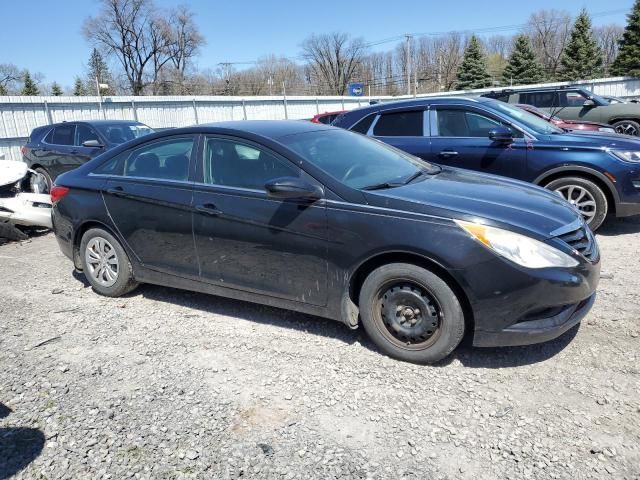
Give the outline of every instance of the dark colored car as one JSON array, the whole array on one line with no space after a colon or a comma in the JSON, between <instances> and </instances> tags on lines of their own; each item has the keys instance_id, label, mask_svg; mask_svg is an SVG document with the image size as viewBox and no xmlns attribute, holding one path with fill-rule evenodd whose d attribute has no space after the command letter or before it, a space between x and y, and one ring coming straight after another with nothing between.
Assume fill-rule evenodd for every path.
<instances>
[{"instance_id":1,"label":"dark colored car","mask_svg":"<svg viewBox=\"0 0 640 480\"><path fill-rule=\"evenodd\" d=\"M592 306L599 277L600 259L595 238L577 211L558 196L529 184L453 168L430 165L385 144L341 129L306 122L246 121L197 126L159 133L125 144L60 177L52 190L54 231L61 249L85 275L97 293L109 296L123 295L142 282L199 291L299 311L341 321L356 329L360 320L375 343L388 354L407 361L432 363L450 354L468 331L477 346L530 344L554 338L578 323Z\"/></svg>"},{"instance_id":2,"label":"dark colored car","mask_svg":"<svg viewBox=\"0 0 640 480\"><path fill-rule=\"evenodd\" d=\"M574 87L547 88L520 89L516 90L508 89L488 93L481 96L499 100L508 103L532 105L547 111L553 116L566 120L580 120L589 121L611 125L617 133L635 136L640 135L640 105L633 103L611 103L606 99L597 95L583 88Z\"/></svg>"},{"instance_id":3,"label":"dark colored car","mask_svg":"<svg viewBox=\"0 0 640 480\"><path fill-rule=\"evenodd\" d=\"M32 131L28 141L22 148L23 160L40 175L33 179L40 184L44 184L46 193L58 175L75 168L109 149L128 141L153 132L151 128L142 123L133 121L97 120L81 121L65 122L36 128Z\"/></svg>"},{"instance_id":4,"label":"dark colored car","mask_svg":"<svg viewBox=\"0 0 640 480\"><path fill-rule=\"evenodd\" d=\"M584 132L573 135L513 105L486 98L448 97L444 98L429 98L381 104L348 112L334 121L333 125L375 137L427 161L510 177L543 186L560 194L579 209L593 230L597 229L609 214L621 217L640 214L640 141L630 137L614 134Z\"/></svg>"},{"instance_id":5,"label":"dark colored car","mask_svg":"<svg viewBox=\"0 0 640 480\"><path fill-rule=\"evenodd\" d=\"M552 116L546 112L531 105L523 104L517 104L516 106L553 124L558 128L576 131L583 131L600 132L615 133L614 129L608 125L592 122L573 120L563 120L556 116Z\"/></svg>"},{"instance_id":6,"label":"dark colored car","mask_svg":"<svg viewBox=\"0 0 640 480\"><path fill-rule=\"evenodd\" d=\"M341 110L342 111L327 112L315 115L310 121L314 123L319 123L329 125L341 114L345 111Z\"/></svg>"}]
</instances>

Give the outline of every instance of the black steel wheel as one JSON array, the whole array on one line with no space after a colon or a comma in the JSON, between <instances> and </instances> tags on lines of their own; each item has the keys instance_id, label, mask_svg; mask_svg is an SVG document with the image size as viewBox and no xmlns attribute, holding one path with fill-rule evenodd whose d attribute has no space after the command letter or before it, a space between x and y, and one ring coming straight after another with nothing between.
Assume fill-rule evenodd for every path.
<instances>
[{"instance_id":1,"label":"black steel wheel","mask_svg":"<svg viewBox=\"0 0 640 480\"><path fill-rule=\"evenodd\" d=\"M366 331L379 348L392 357L415 363L433 363L445 358L457 347L464 335L465 321L460 301L447 282L434 273L418 266L410 264L395 263L380 267L369 274L362 286L359 299L360 316Z\"/></svg>"},{"instance_id":2,"label":"black steel wheel","mask_svg":"<svg viewBox=\"0 0 640 480\"><path fill-rule=\"evenodd\" d=\"M422 285L409 280L392 282L379 290L379 305L381 318L386 328L386 334L391 341L404 348L413 349L421 349L434 343L437 339L443 314L442 310L434 296Z\"/></svg>"}]
</instances>

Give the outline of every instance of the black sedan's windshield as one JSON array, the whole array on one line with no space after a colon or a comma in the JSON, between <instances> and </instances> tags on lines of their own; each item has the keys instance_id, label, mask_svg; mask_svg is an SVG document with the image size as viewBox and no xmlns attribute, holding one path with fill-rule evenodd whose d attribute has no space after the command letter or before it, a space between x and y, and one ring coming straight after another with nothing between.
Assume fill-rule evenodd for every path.
<instances>
[{"instance_id":1,"label":"black sedan's windshield","mask_svg":"<svg viewBox=\"0 0 640 480\"><path fill-rule=\"evenodd\" d=\"M434 174L440 172L440 167L425 162L381 142L353 132L336 128L329 130L321 130L282 137L280 141L329 175L354 189L371 189L390 188L401 185L417 179L423 174Z\"/></svg>"}]
</instances>

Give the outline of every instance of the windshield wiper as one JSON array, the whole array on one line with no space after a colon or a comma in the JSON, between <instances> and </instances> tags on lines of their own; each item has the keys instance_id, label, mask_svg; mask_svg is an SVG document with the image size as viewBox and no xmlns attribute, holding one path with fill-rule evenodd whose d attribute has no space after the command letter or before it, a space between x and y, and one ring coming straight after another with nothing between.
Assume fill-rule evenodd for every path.
<instances>
[{"instance_id":1,"label":"windshield wiper","mask_svg":"<svg viewBox=\"0 0 640 480\"><path fill-rule=\"evenodd\" d=\"M375 190L379 190L399 187L404 185L406 183L400 182L382 182L382 183L370 185L368 186L362 187L362 190L366 190L368 191Z\"/></svg>"},{"instance_id":2,"label":"windshield wiper","mask_svg":"<svg viewBox=\"0 0 640 480\"><path fill-rule=\"evenodd\" d=\"M392 181L384 182L363 187L362 190L378 190L385 189L394 188L406 185L412 182L420 177L428 174L433 175L440 172L441 169L431 172L424 169L420 169L415 172L401 181Z\"/></svg>"}]
</instances>

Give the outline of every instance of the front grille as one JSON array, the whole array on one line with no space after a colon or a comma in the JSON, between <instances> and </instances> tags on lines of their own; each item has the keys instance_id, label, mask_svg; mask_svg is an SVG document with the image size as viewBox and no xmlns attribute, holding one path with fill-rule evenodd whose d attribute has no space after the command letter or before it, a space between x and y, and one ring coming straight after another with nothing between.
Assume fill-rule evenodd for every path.
<instances>
[{"instance_id":1,"label":"front grille","mask_svg":"<svg viewBox=\"0 0 640 480\"><path fill-rule=\"evenodd\" d=\"M557 238L563 241L578 252L585 258L590 261L594 261L597 260L598 254L597 244L591 230L586 226L583 225L578 228L567 233L558 236Z\"/></svg>"}]
</instances>

